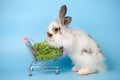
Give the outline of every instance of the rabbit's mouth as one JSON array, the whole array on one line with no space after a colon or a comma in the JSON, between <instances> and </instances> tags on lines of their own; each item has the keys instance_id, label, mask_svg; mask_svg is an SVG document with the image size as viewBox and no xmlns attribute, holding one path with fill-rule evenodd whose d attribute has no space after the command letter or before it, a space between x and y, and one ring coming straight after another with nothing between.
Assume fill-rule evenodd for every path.
<instances>
[{"instance_id":1,"label":"rabbit's mouth","mask_svg":"<svg viewBox=\"0 0 120 80\"><path fill-rule=\"evenodd\" d=\"M54 43L54 40L50 38L47 38L48 43L49 42Z\"/></svg>"},{"instance_id":2,"label":"rabbit's mouth","mask_svg":"<svg viewBox=\"0 0 120 80\"><path fill-rule=\"evenodd\" d=\"M60 49L63 49L63 47L60 47Z\"/></svg>"},{"instance_id":3,"label":"rabbit's mouth","mask_svg":"<svg viewBox=\"0 0 120 80\"><path fill-rule=\"evenodd\" d=\"M62 49L64 47L62 45L58 44L55 42L53 41L55 40L48 40L48 45L54 48L58 48Z\"/></svg>"}]
</instances>

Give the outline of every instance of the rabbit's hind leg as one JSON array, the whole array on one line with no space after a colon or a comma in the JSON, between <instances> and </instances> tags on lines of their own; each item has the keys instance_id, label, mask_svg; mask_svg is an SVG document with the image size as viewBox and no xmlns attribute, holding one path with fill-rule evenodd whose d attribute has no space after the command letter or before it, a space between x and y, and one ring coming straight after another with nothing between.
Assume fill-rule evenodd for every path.
<instances>
[{"instance_id":1,"label":"rabbit's hind leg","mask_svg":"<svg viewBox=\"0 0 120 80\"><path fill-rule=\"evenodd\" d=\"M82 76L85 75L91 74L96 72L96 71L88 69L89 68L80 68L82 69L78 70L78 75Z\"/></svg>"}]
</instances>

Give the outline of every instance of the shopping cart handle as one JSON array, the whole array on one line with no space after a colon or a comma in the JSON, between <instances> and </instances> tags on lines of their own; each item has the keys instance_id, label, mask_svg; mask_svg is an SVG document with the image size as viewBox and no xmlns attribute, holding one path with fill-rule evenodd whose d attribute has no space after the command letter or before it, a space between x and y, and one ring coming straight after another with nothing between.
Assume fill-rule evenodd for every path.
<instances>
[{"instance_id":1,"label":"shopping cart handle","mask_svg":"<svg viewBox=\"0 0 120 80\"><path fill-rule=\"evenodd\" d=\"M28 40L27 36L24 36L22 40L22 43L24 43Z\"/></svg>"}]
</instances>

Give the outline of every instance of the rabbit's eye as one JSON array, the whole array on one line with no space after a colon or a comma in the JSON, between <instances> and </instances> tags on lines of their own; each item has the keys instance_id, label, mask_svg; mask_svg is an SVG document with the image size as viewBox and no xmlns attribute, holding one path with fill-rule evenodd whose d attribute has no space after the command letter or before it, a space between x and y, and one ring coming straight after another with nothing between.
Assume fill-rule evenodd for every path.
<instances>
[{"instance_id":1,"label":"rabbit's eye","mask_svg":"<svg viewBox=\"0 0 120 80\"><path fill-rule=\"evenodd\" d=\"M58 31L58 28L55 28L55 31Z\"/></svg>"},{"instance_id":2,"label":"rabbit's eye","mask_svg":"<svg viewBox=\"0 0 120 80\"><path fill-rule=\"evenodd\" d=\"M58 32L60 29L61 28L53 28L53 31Z\"/></svg>"},{"instance_id":3,"label":"rabbit's eye","mask_svg":"<svg viewBox=\"0 0 120 80\"><path fill-rule=\"evenodd\" d=\"M60 32L60 28L53 28L53 30L55 34Z\"/></svg>"}]
</instances>

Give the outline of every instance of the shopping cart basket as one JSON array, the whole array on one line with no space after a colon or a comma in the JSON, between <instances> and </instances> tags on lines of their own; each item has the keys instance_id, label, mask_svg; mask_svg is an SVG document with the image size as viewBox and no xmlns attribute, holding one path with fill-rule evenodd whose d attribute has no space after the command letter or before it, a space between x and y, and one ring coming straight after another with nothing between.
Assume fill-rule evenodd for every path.
<instances>
[{"instance_id":1,"label":"shopping cart basket","mask_svg":"<svg viewBox=\"0 0 120 80\"><path fill-rule=\"evenodd\" d=\"M35 52L33 47L34 41L32 39L25 37L24 36L23 41L26 45L29 52L33 60L32 61L28 69L29 69L29 76L32 76L32 72L35 71L45 71L43 72L50 71L55 72L55 74L59 74L60 70L61 70L59 66L50 66L46 65L47 61L41 61L37 60L34 56L34 52ZM36 65L39 61L41 64L39 65L40 66Z\"/></svg>"}]
</instances>

